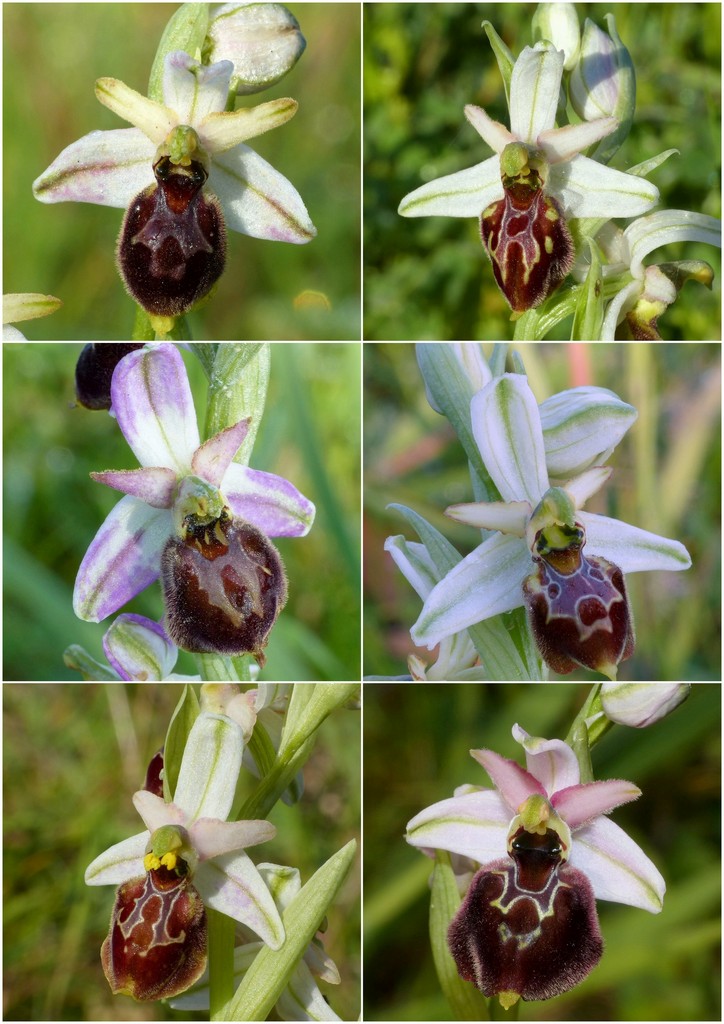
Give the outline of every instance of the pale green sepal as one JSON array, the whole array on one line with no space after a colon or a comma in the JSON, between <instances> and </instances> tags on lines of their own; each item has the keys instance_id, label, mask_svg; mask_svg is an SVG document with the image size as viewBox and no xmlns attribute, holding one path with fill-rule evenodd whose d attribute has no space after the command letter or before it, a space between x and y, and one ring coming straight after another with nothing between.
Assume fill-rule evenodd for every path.
<instances>
[{"instance_id":1,"label":"pale green sepal","mask_svg":"<svg viewBox=\"0 0 724 1024\"><path fill-rule=\"evenodd\" d=\"M600 250L591 237L587 241L591 255L589 268L583 287L578 294L570 339L576 341L599 341L604 312L601 257Z\"/></svg>"},{"instance_id":2,"label":"pale green sepal","mask_svg":"<svg viewBox=\"0 0 724 1024\"><path fill-rule=\"evenodd\" d=\"M494 500L499 496L490 478L473 435L470 405L472 397L493 378L490 372L486 376L481 365L475 377L470 374L456 352L456 346L444 343L421 343L416 345L416 355L430 404L449 420L462 445L471 466L488 500Z\"/></svg>"},{"instance_id":3,"label":"pale green sepal","mask_svg":"<svg viewBox=\"0 0 724 1024\"><path fill-rule=\"evenodd\" d=\"M356 851L356 842L351 840L320 867L289 904L282 917L286 938L281 948L275 951L266 946L258 953L238 988L228 1009L226 1019L230 1021L264 1021L289 981L296 966L303 956L329 908L336 898L352 865Z\"/></svg>"},{"instance_id":4,"label":"pale green sepal","mask_svg":"<svg viewBox=\"0 0 724 1024\"><path fill-rule=\"evenodd\" d=\"M65 666L80 673L85 681L98 681L102 682L113 681L119 681L119 676L108 666L97 661L88 654L82 646L73 644L64 651L63 658Z\"/></svg>"},{"instance_id":5,"label":"pale green sepal","mask_svg":"<svg viewBox=\"0 0 724 1024\"><path fill-rule=\"evenodd\" d=\"M194 688L188 685L184 689L180 699L172 715L166 735L164 747L164 775L163 779L164 799L168 803L174 799L183 753L193 726L199 714L199 703Z\"/></svg>"},{"instance_id":6,"label":"pale green sepal","mask_svg":"<svg viewBox=\"0 0 724 1024\"><path fill-rule=\"evenodd\" d=\"M360 684L355 682L349 683L295 684L285 722L278 753L280 759L289 758L313 735L325 719L334 711L345 704L358 693ZM302 708L296 698L302 687L307 695Z\"/></svg>"},{"instance_id":7,"label":"pale green sepal","mask_svg":"<svg viewBox=\"0 0 724 1024\"><path fill-rule=\"evenodd\" d=\"M503 81L506 96L506 100L509 105L510 97L510 86L515 60L511 52L496 31L492 24L488 20L482 22L482 27L486 34L494 53Z\"/></svg>"},{"instance_id":8,"label":"pale green sepal","mask_svg":"<svg viewBox=\"0 0 724 1024\"><path fill-rule=\"evenodd\" d=\"M230 343L218 346L209 383L206 422L206 437L212 437L224 429L249 416L251 420L245 439L233 460L244 466L248 465L265 406L270 370L270 347L268 343Z\"/></svg>"},{"instance_id":9,"label":"pale green sepal","mask_svg":"<svg viewBox=\"0 0 724 1024\"><path fill-rule=\"evenodd\" d=\"M154 59L150 76L148 94L150 98L160 103L163 102L163 78L165 57L171 53L180 50L199 60L206 35L209 20L208 9L209 5L205 3L185 3L174 13L165 28Z\"/></svg>"},{"instance_id":10,"label":"pale green sepal","mask_svg":"<svg viewBox=\"0 0 724 1024\"><path fill-rule=\"evenodd\" d=\"M243 733L237 723L226 717L201 712L193 724L184 752L173 801L193 820L203 817L226 820L232 805L243 752Z\"/></svg>"},{"instance_id":11,"label":"pale green sepal","mask_svg":"<svg viewBox=\"0 0 724 1024\"><path fill-rule=\"evenodd\" d=\"M52 314L63 304L61 300L53 296L40 293L11 293L3 296L3 324L12 323L43 317Z\"/></svg>"},{"instance_id":12,"label":"pale green sepal","mask_svg":"<svg viewBox=\"0 0 724 1024\"><path fill-rule=\"evenodd\" d=\"M460 896L451 864L450 854L446 851L437 850L435 855L430 902L429 925L431 948L436 972L441 988L453 1011L453 1020L482 1021L489 1019L486 999L476 987L460 977L448 946L447 937L448 928L460 905Z\"/></svg>"}]
</instances>

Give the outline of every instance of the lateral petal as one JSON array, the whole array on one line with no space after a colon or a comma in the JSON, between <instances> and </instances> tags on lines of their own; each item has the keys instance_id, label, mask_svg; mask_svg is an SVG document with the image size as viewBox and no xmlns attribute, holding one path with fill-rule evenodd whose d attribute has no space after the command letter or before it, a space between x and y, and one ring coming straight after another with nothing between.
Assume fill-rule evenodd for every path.
<instances>
[{"instance_id":1,"label":"lateral petal","mask_svg":"<svg viewBox=\"0 0 724 1024\"><path fill-rule=\"evenodd\" d=\"M206 441L194 452L191 462L192 472L218 487L231 463L242 444L248 432L251 418L248 417L221 431Z\"/></svg>"},{"instance_id":2,"label":"lateral petal","mask_svg":"<svg viewBox=\"0 0 724 1024\"><path fill-rule=\"evenodd\" d=\"M525 770L515 761L501 756L492 750L470 750L472 757L479 762L491 778L513 815L517 813L520 806L532 794L547 795L542 785L530 772Z\"/></svg>"},{"instance_id":3,"label":"lateral petal","mask_svg":"<svg viewBox=\"0 0 724 1024\"><path fill-rule=\"evenodd\" d=\"M146 467L134 470L113 470L101 472L92 472L90 475L93 480L130 495L155 508L170 508L173 502L173 494L176 488L177 478L173 470L163 467Z\"/></svg>"},{"instance_id":4,"label":"lateral petal","mask_svg":"<svg viewBox=\"0 0 724 1024\"><path fill-rule=\"evenodd\" d=\"M208 152L213 153L224 151L232 148L248 139L256 137L285 123L293 117L298 108L298 103L290 98L281 98L248 108L244 108L234 111L223 111L209 115L197 129L201 143Z\"/></svg>"},{"instance_id":5,"label":"lateral petal","mask_svg":"<svg viewBox=\"0 0 724 1024\"><path fill-rule=\"evenodd\" d=\"M578 828L597 817L608 813L617 807L636 799L641 795L641 791L632 783L621 780L603 780L571 786L554 793L551 803L572 830Z\"/></svg>"}]
</instances>

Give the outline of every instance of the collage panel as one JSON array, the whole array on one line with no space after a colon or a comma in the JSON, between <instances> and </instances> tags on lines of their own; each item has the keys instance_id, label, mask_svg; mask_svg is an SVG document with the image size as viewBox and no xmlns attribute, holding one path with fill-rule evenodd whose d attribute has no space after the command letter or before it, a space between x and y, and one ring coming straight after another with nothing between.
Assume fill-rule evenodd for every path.
<instances>
[{"instance_id":1,"label":"collage panel","mask_svg":"<svg viewBox=\"0 0 724 1024\"><path fill-rule=\"evenodd\" d=\"M354 684L261 684L240 694L238 685L162 683L3 684L4 855L4 1020L356 1020L360 1012L360 712Z\"/></svg>"},{"instance_id":2,"label":"collage panel","mask_svg":"<svg viewBox=\"0 0 724 1024\"><path fill-rule=\"evenodd\" d=\"M366 679L493 680L595 679L704 681L721 679L720 613L721 477L721 351L719 345L520 345L516 347L437 343L365 345L365 620L364 671Z\"/></svg>"},{"instance_id":3,"label":"collage panel","mask_svg":"<svg viewBox=\"0 0 724 1024\"><path fill-rule=\"evenodd\" d=\"M4 320L15 339L118 340L159 337L228 340L357 340L360 336L360 176L361 6L349 3L180 4L118 3L9 3L2 5L6 104L4 126Z\"/></svg>"},{"instance_id":4,"label":"collage panel","mask_svg":"<svg viewBox=\"0 0 724 1024\"><path fill-rule=\"evenodd\" d=\"M364 338L371 340L721 340L721 4L615 4L607 9L596 3L370 3L364 4Z\"/></svg>"},{"instance_id":5,"label":"collage panel","mask_svg":"<svg viewBox=\"0 0 724 1024\"><path fill-rule=\"evenodd\" d=\"M602 689L576 684L365 683L364 749L384 751L386 756L364 759L364 1020L389 1021L502 1020L718 1020L720 1011L721 819L721 688L719 684L603 684Z\"/></svg>"}]
</instances>

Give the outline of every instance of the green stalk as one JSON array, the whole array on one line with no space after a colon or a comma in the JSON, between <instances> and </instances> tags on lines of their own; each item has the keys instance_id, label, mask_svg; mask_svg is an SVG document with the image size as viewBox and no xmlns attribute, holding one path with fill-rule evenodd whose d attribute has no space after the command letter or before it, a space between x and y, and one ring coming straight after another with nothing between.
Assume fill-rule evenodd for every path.
<instances>
[{"instance_id":1,"label":"green stalk","mask_svg":"<svg viewBox=\"0 0 724 1024\"><path fill-rule=\"evenodd\" d=\"M234 947L235 921L231 918L207 907L206 909L208 924L208 956L210 991L210 1017L212 1021L225 1020L227 1011L234 994Z\"/></svg>"}]
</instances>

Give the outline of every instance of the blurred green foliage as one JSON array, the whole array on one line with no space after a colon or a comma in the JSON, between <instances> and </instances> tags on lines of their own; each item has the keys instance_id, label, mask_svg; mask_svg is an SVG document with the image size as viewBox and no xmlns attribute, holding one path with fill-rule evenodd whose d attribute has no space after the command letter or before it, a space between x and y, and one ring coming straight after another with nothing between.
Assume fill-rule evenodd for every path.
<instances>
[{"instance_id":1,"label":"blurred green foliage","mask_svg":"<svg viewBox=\"0 0 724 1024\"><path fill-rule=\"evenodd\" d=\"M381 340L496 340L512 338L509 307L498 290L474 220L439 217L408 219L396 214L400 199L424 182L472 166L492 154L463 116L466 103L481 105L492 118L509 125L502 79L481 23L488 19L515 56L532 43L531 22L535 4L373 3L365 5L364 108L364 194L365 338ZM600 5L576 3L581 23L587 16L601 25L604 13L614 12L619 33L632 56L637 75L637 108L632 131L612 164L623 170L672 147L680 151L651 176L661 193L661 208L692 210L720 217L721 80L720 75L721 6L717 3ZM713 247L697 243L676 243L651 255L649 262L686 258L707 260L715 269L714 293L689 283L659 324L665 339L720 339L720 253Z\"/></svg>"},{"instance_id":2,"label":"blurred green foliage","mask_svg":"<svg viewBox=\"0 0 724 1024\"><path fill-rule=\"evenodd\" d=\"M616 725L593 751L594 777L629 779L644 792L638 802L617 809L612 817L647 853L665 877L667 890L661 915L601 900L597 905L605 946L602 962L580 986L553 1001L520 1003L520 1020L595 1020L720 1020L720 856L721 686L694 684L690 698L667 719L641 731ZM465 783L489 786L486 774L468 755L471 748L488 748L524 764L523 751L510 735L515 722L535 736L564 738L588 691L580 685L490 684L366 684L363 749L380 752L364 762L364 902L365 1020L451 1020L450 1013L436 979L428 939L430 861L403 841L407 820L427 806L452 795L454 788Z\"/></svg>"},{"instance_id":3,"label":"blurred green foliage","mask_svg":"<svg viewBox=\"0 0 724 1024\"><path fill-rule=\"evenodd\" d=\"M639 417L608 461L615 471L606 485L585 508L682 541L692 555L693 567L685 572L628 574L627 585L638 639L634 656L619 666L620 680L708 680L721 678L721 532L720 344L531 344L518 346L538 402L564 389L588 383L609 388L638 409ZM417 540L398 513L385 508L391 501L407 505L425 517L466 556L480 540L476 532L442 516L447 505L473 500L466 460L449 423L429 407L412 345L365 345L365 488L365 601L364 674L396 677L407 673L406 657L415 650L408 631L418 616L422 603L383 548L385 537L400 533ZM567 679L590 679L592 674L580 669ZM421 648L417 652L429 664L436 656Z\"/></svg>"},{"instance_id":4,"label":"blurred green foliage","mask_svg":"<svg viewBox=\"0 0 724 1024\"><path fill-rule=\"evenodd\" d=\"M14 680L77 680L78 676L63 666L62 654L69 644L78 643L103 662L101 639L111 620L98 624L82 622L72 612L72 588L83 554L120 494L89 480L90 471L136 467L136 461L112 417L73 406L75 365L81 345L8 343L4 347L4 511L4 678ZM252 466L288 477L317 505L316 522L307 538L281 538L276 542L287 568L290 598L271 635L263 678L278 680L359 679L359 489L360 353L358 344L280 344L272 345L271 379L266 408L252 458ZM159 620L163 612L160 588L156 583L136 597L125 609ZM204 423L206 380L199 362L184 350L200 425ZM182 652L175 671L195 675L194 657Z\"/></svg>"},{"instance_id":5,"label":"blurred green foliage","mask_svg":"<svg viewBox=\"0 0 724 1024\"><path fill-rule=\"evenodd\" d=\"M144 94L159 39L174 7L159 3L4 4L4 292L48 292L62 299L65 305L50 318L27 322L19 327L28 338L129 340L136 307L127 296L115 266L115 245L123 216L120 210L87 204L42 205L32 197L31 183L66 146L93 130L128 127L94 98L94 82L101 76L116 77ZM300 103L298 113L287 127L250 141L253 148L296 186L319 233L307 246L273 243L229 232L226 270L210 303L188 318L192 336L198 339L350 339L359 337L360 159L360 8L353 4L306 3L294 8L308 45L300 61L280 83L261 94L244 98L242 105L253 105L290 94ZM295 300L306 292L321 293L322 301L295 308Z\"/></svg>"},{"instance_id":6,"label":"blurred green foliage","mask_svg":"<svg viewBox=\"0 0 724 1024\"><path fill-rule=\"evenodd\" d=\"M113 997L102 971L99 949L108 929L114 888L84 886L85 867L108 846L144 829L130 796L143 784L148 763L164 741L170 716L183 690L178 684L142 685L109 684L47 685L4 685L4 1020L204 1020L204 1013L172 1011L163 1003L138 1003L126 996ZM293 807L279 803L268 817L277 827L277 838L251 852L254 861L296 865L304 882L349 839L360 835L360 713L342 709L322 723L312 755L304 769L304 795ZM342 981L339 986L321 985L336 1011L348 1021L359 1014L359 870L354 867L329 915L324 947L338 965ZM248 793L253 792L254 779L242 769Z\"/></svg>"}]
</instances>

